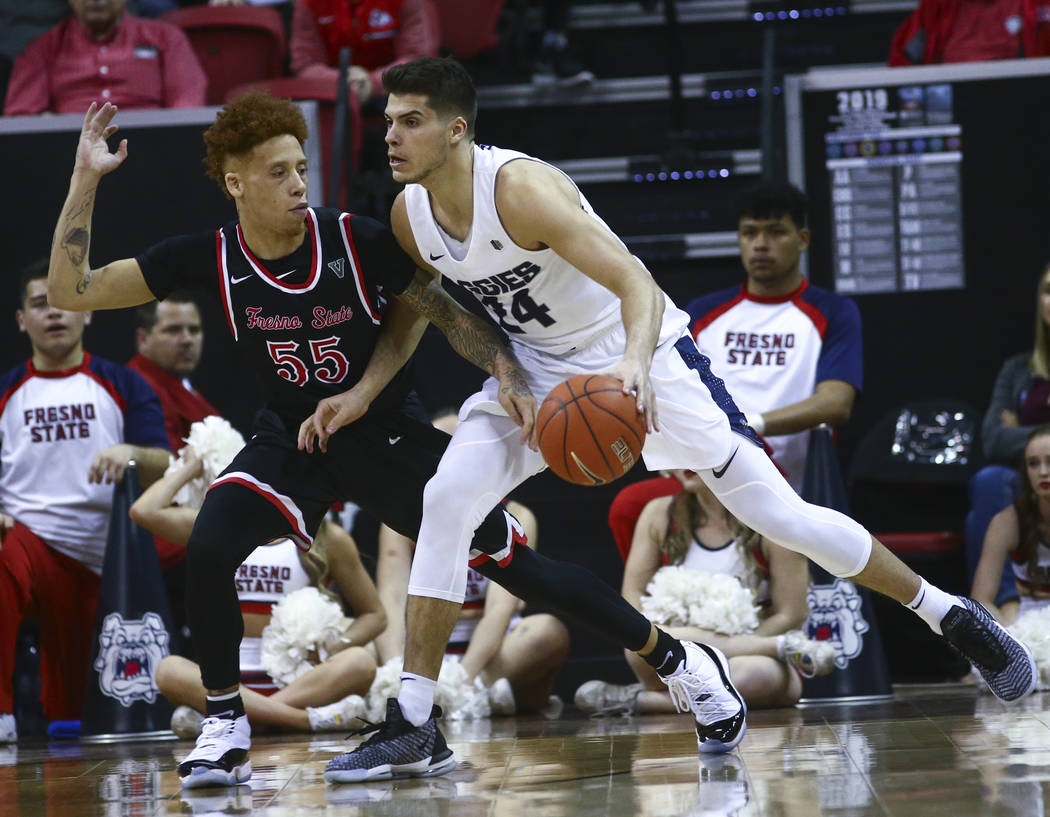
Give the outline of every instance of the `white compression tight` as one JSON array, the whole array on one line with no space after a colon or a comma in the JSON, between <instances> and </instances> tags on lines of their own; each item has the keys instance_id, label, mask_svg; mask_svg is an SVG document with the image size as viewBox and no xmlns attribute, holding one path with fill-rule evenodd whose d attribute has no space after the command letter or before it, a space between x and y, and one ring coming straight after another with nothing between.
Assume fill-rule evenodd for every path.
<instances>
[{"instance_id":1,"label":"white compression tight","mask_svg":"<svg viewBox=\"0 0 1050 817\"><path fill-rule=\"evenodd\" d=\"M434 476L428 482L424 491L424 512L409 579L408 594L462 602L465 594L468 554L474 531L493 507L516 486L545 467L541 455L519 444L521 430L507 417L475 411L458 426Z\"/></svg>"},{"instance_id":2,"label":"white compression tight","mask_svg":"<svg viewBox=\"0 0 1050 817\"><path fill-rule=\"evenodd\" d=\"M699 472L703 481L738 520L774 543L803 554L834 575L845 578L856 575L866 566L871 553L872 537L862 526L842 513L807 503L796 494L763 450L745 438L739 436L734 442L735 452L725 466ZM725 471L721 478L714 475L724 467Z\"/></svg>"}]
</instances>

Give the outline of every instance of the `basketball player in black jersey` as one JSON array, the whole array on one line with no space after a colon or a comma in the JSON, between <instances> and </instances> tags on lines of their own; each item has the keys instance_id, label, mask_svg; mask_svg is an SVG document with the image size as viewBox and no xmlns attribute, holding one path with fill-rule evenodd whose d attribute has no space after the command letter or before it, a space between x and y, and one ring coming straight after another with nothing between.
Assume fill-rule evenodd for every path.
<instances>
[{"instance_id":1,"label":"basketball player in black jersey","mask_svg":"<svg viewBox=\"0 0 1050 817\"><path fill-rule=\"evenodd\" d=\"M231 332L265 387L266 407L257 415L253 437L209 490L187 547L187 613L199 652L208 709L196 747L178 768L184 786L233 785L249 777L250 730L238 691L238 647L242 625L233 579L235 569L258 544L289 535L306 547L331 502L350 498L406 537L415 538L421 521L423 488L435 471L449 438L415 413L401 368L413 351L427 320L440 328L458 352L500 380L499 402L521 427L521 441L534 446L535 401L511 352L491 325L457 306L431 276L416 269L386 228L371 219L308 208L303 118L294 104L253 93L228 103L205 136L209 174L236 205L238 219L213 232L167 239L139 256L92 269L88 263L92 214L99 180L127 158L126 139L111 153L106 141L116 130L112 104L89 108L80 138L70 190L55 230L47 292L53 305L72 310L127 307L164 297L175 289L202 288L220 300ZM521 546L518 522L497 507L478 527L471 547L487 559L475 568L519 597L537 602L623 646L648 639L653 626L611 587L578 565L553 561ZM421 730L404 720L397 701L390 699L386 726L376 737L404 744L404 756L367 772L369 777L440 774L456 764L436 725L437 707ZM332 779L342 783L358 774L334 770ZM682 647L664 634L660 646Z\"/></svg>"},{"instance_id":2,"label":"basketball player in black jersey","mask_svg":"<svg viewBox=\"0 0 1050 817\"><path fill-rule=\"evenodd\" d=\"M308 206L305 155L306 124L297 106L256 92L228 104L205 135L209 173L236 205L238 219L213 232L167 239L138 256L91 269L88 264L93 205L100 178L120 165L128 153L126 139L111 153L105 140L114 133L115 105L89 108L80 139L69 194L56 229L48 280L50 302L78 310L124 307L164 298L175 289L201 288L220 300L231 333L261 381L266 403L255 419L254 436L210 489L187 548L188 619L200 651L202 679L208 692L208 712L196 747L178 768L184 787L240 784L250 776L250 731L238 690L238 645L243 631L233 581L236 566L259 544L288 535L307 548L328 506L349 498L406 536L418 534L423 486L434 471L449 437L431 426L412 399L404 371L379 383L369 376L370 360L406 363L428 319L445 330L451 343L466 357L502 380L506 405L517 414L527 437L535 417L535 401L497 333L480 319L458 308L429 277L416 277L415 266L397 246L387 228L371 219ZM300 424L326 396L349 393L350 433L328 441L324 451L299 451L297 441ZM508 549L521 534L516 522L499 508L488 515L476 541L490 552ZM434 767L454 764L451 752L441 745L432 753Z\"/></svg>"}]
</instances>

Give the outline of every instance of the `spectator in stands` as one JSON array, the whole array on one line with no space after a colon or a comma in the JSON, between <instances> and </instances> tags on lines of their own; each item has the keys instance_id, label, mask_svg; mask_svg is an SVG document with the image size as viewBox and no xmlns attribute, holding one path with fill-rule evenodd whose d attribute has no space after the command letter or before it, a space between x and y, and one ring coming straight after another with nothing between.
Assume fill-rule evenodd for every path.
<instances>
[{"instance_id":1,"label":"spectator in stands","mask_svg":"<svg viewBox=\"0 0 1050 817\"><path fill-rule=\"evenodd\" d=\"M336 80L340 49L349 45L352 51L348 80L360 107L383 94L381 75L388 67L424 56L437 56L440 38L436 13L431 0L295 0L291 41L291 70L298 76Z\"/></svg>"},{"instance_id":2,"label":"spectator in stands","mask_svg":"<svg viewBox=\"0 0 1050 817\"><path fill-rule=\"evenodd\" d=\"M838 426L849 419L855 397L862 387L862 343L860 314L853 300L810 284L800 270L800 257L809 245L810 231L806 226L808 202L802 190L784 183L761 183L743 192L737 203L738 240L746 278L744 284L694 299L687 307L698 349L710 359L712 370L722 378L752 427L767 438L773 455L797 492L801 489L810 429L823 424ZM650 499L680 491L676 480L665 478L634 483L621 491L610 508L609 521L621 553L627 554L637 516Z\"/></svg>"},{"instance_id":3,"label":"spectator in stands","mask_svg":"<svg viewBox=\"0 0 1050 817\"><path fill-rule=\"evenodd\" d=\"M160 402L139 374L85 352L81 338L90 313L63 311L47 304L46 258L23 272L16 321L32 342L32 357L0 377L0 560L0 741L15 739L12 678L17 631L23 619L32 610L40 621L44 711L51 720L79 719L91 652L103 557L106 545L114 483L120 480L130 461L135 460L144 486L161 476L169 461Z\"/></svg>"},{"instance_id":4,"label":"spectator in stands","mask_svg":"<svg viewBox=\"0 0 1050 817\"><path fill-rule=\"evenodd\" d=\"M918 6L895 33L890 49L889 66L901 66L1050 56L1050 15L1046 14L1047 7L1042 0L921 0Z\"/></svg>"},{"instance_id":5,"label":"spectator in stands","mask_svg":"<svg viewBox=\"0 0 1050 817\"><path fill-rule=\"evenodd\" d=\"M193 387L189 379L200 362L203 345L203 329L200 311L191 293L177 292L162 301L154 301L138 307L136 315L136 341L138 353L125 364L140 374L156 392L164 410L165 424L172 452L177 452L183 445L192 423L220 413Z\"/></svg>"},{"instance_id":6,"label":"spectator in stands","mask_svg":"<svg viewBox=\"0 0 1050 817\"><path fill-rule=\"evenodd\" d=\"M296 732L344 729L366 710L361 696L366 695L377 666L368 645L386 626L386 617L374 584L362 564L355 542L345 530L325 520L309 551L300 551L289 538L254 549L237 572L238 595L244 621L244 635L240 643L241 694L254 726ZM312 668L280 688L262 667L261 632L270 622L272 608L287 594L308 586L316 586L329 598L345 600L355 618L339 636L326 645L327 659L311 658ZM144 492L131 508L132 519L153 533L185 546L200 509L171 504L181 487L204 471L203 463L191 448L181 464ZM180 656L168 656L161 661L156 674L157 687L176 708L171 727L180 737L196 738L200 731L206 697L198 665ZM253 576L280 576L280 580L252 581Z\"/></svg>"},{"instance_id":7,"label":"spectator in stands","mask_svg":"<svg viewBox=\"0 0 1050 817\"><path fill-rule=\"evenodd\" d=\"M170 24L134 16L125 10L125 0L70 0L74 15L30 43L15 62L7 92L4 115L28 115L44 113L81 113L92 101L101 104L108 101L126 109L191 107L204 105L206 77L184 33Z\"/></svg>"},{"instance_id":8,"label":"spectator in stands","mask_svg":"<svg viewBox=\"0 0 1050 817\"><path fill-rule=\"evenodd\" d=\"M1033 350L1012 356L1003 363L996 378L989 406L982 424L982 447L989 464L977 472L970 480L971 509L966 518L965 533L968 574L973 582L988 528L993 516L1014 503L1019 481L1016 466L1021 462L1028 436L1036 427L1050 422L1050 264L1040 274L1036 292L1034 345ZM1001 572L1001 582L993 600L998 607L1006 608L1008 616L1015 611L1018 597L1012 569L1007 565Z\"/></svg>"},{"instance_id":9,"label":"spectator in stands","mask_svg":"<svg viewBox=\"0 0 1050 817\"><path fill-rule=\"evenodd\" d=\"M220 413L191 385L189 378L200 362L203 344L203 328L199 309L191 294L186 292L176 292L163 301L153 301L138 307L136 314L136 340L138 353L125 365L140 374L158 395L164 413L165 427L172 452L178 452L184 445L192 423ZM193 655L188 639L190 634L185 624L185 545L154 537L177 628L184 638L180 654Z\"/></svg>"},{"instance_id":10,"label":"spectator in stands","mask_svg":"<svg viewBox=\"0 0 1050 817\"><path fill-rule=\"evenodd\" d=\"M986 606L1002 624L1012 624L1020 614L1050 605L1050 548L1045 531L1050 520L1050 425L1039 425L1027 434L1018 481L1020 488L1016 500L1007 505L993 517L987 531L973 580L973 598ZM1004 568L1015 585L1014 595L1006 606L999 602Z\"/></svg>"},{"instance_id":11,"label":"spectator in stands","mask_svg":"<svg viewBox=\"0 0 1050 817\"><path fill-rule=\"evenodd\" d=\"M723 597L703 608L702 595L686 596L669 590L655 609L698 603L704 610L702 621L721 622L722 627L668 626L674 622L653 621L678 638L710 644L727 654L732 680L750 708L791 706L798 702L802 691L802 678L826 674L835 669L836 650L827 642L811 640L799 629L807 617L808 560L801 554L773 544L739 522L724 507L695 471L681 470L673 472L684 488L673 496L660 497L647 504L637 524L624 572L622 594L635 608L644 613L642 597L650 593L650 584L664 564L698 572L687 580L690 589L717 575L731 575L752 592L758 623L753 632L724 635L736 631L736 610ZM575 702L582 711L592 714L674 713L675 707L667 688L650 666L629 651L624 654L639 683L621 686L598 680L586 682L576 691Z\"/></svg>"}]
</instances>

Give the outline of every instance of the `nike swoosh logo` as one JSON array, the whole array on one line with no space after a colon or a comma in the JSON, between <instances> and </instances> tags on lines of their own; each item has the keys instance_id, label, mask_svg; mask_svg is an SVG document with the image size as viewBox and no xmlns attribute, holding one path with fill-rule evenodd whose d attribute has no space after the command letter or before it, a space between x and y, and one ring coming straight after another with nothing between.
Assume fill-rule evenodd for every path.
<instances>
[{"instance_id":1,"label":"nike swoosh logo","mask_svg":"<svg viewBox=\"0 0 1050 817\"><path fill-rule=\"evenodd\" d=\"M249 274L239 278L235 278L231 277L231 284L237 284L246 280L254 276L253 274Z\"/></svg>"},{"instance_id":2,"label":"nike swoosh logo","mask_svg":"<svg viewBox=\"0 0 1050 817\"><path fill-rule=\"evenodd\" d=\"M388 440L389 444L392 445L396 444L401 438L401 436L396 436L398 437L389 437Z\"/></svg>"},{"instance_id":3,"label":"nike swoosh logo","mask_svg":"<svg viewBox=\"0 0 1050 817\"><path fill-rule=\"evenodd\" d=\"M729 458L724 464L721 469L712 469L713 476L717 479L719 479L723 477L740 447L736 447Z\"/></svg>"},{"instance_id":4,"label":"nike swoosh logo","mask_svg":"<svg viewBox=\"0 0 1050 817\"><path fill-rule=\"evenodd\" d=\"M292 274L297 271L294 269L292 269L280 275L274 276L278 279L282 279Z\"/></svg>"},{"instance_id":5,"label":"nike swoosh logo","mask_svg":"<svg viewBox=\"0 0 1050 817\"><path fill-rule=\"evenodd\" d=\"M444 254L436 255L435 255L431 253L429 256L431 261L434 261L444 257Z\"/></svg>"}]
</instances>

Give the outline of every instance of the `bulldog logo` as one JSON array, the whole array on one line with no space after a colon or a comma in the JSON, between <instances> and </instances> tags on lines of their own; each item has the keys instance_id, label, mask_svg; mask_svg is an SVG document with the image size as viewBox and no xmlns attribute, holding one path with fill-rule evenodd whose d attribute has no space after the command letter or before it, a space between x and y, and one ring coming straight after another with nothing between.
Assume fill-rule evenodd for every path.
<instances>
[{"instance_id":1,"label":"bulldog logo","mask_svg":"<svg viewBox=\"0 0 1050 817\"><path fill-rule=\"evenodd\" d=\"M805 625L806 634L811 639L830 642L836 650L835 664L840 669L844 669L851 659L859 655L863 647L862 635L871 627L861 614L861 598L857 589L851 582L837 578L832 585L810 585L806 598L811 611Z\"/></svg>"},{"instance_id":2,"label":"bulldog logo","mask_svg":"<svg viewBox=\"0 0 1050 817\"><path fill-rule=\"evenodd\" d=\"M127 708L135 699L153 703L159 692L154 679L156 669L162 659L169 654L170 637L159 615L149 612L141 620L126 620L118 613L111 613L104 619L99 639L99 653L92 667L99 673L99 687L104 694L117 700Z\"/></svg>"}]
</instances>

